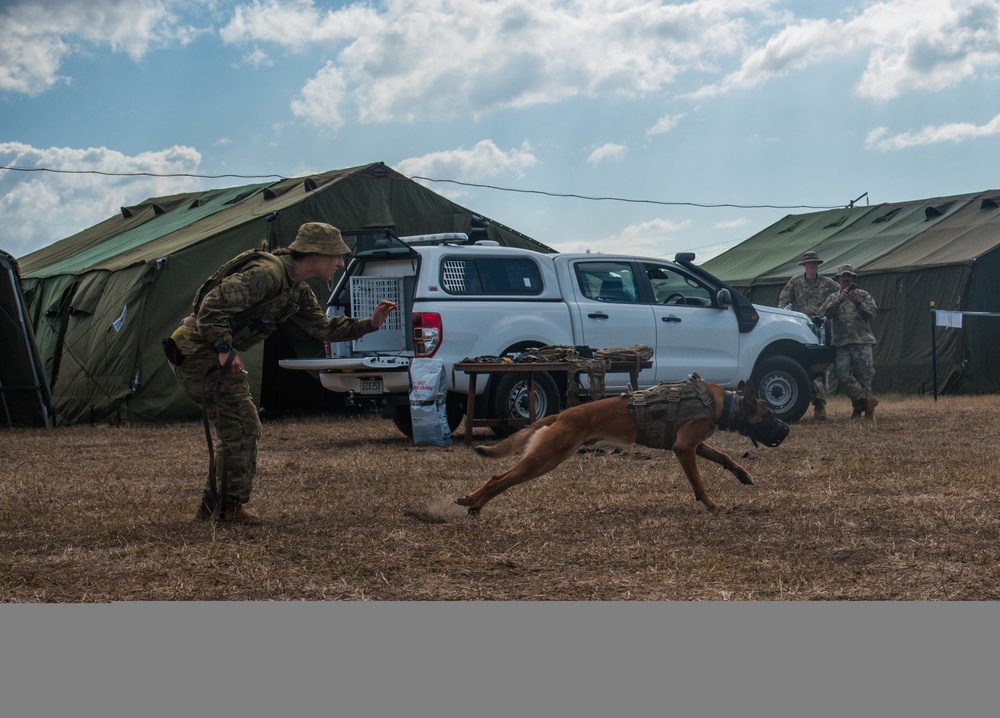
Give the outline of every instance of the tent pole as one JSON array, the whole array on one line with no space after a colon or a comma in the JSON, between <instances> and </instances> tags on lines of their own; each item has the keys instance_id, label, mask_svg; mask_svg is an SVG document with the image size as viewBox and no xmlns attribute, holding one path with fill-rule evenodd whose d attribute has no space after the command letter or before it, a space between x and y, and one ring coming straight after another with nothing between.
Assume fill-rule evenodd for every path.
<instances>
[{"instance_id":1,"label":"tent pole","mask_svg":"<svg viewBox=\"0 0 1000 718\"><path fill-rule=\"evenodd\" d=\"M30 361L32 376L35 383L34 389L45 428L51 428L51 424L49 412L49 404L43 390L43 377L39 375L36 352L29 335L29 331L27 319L24 313L23 302L18 275L15 271L12 264L5 262L14 296L19 326L23 337L27 355ZM5 394L4 395L4 406L7 411L8 423L13 425Z\"/></svg>"},{"instance_id":2,"label":"tent pole","mask_svg":"<svg viewBox=\"0 0 1000 718\"><path fill-rule=\"evenodd\" d=\"M933 394L935 402L937 401L938 392L937 379L936 341L936 318L935 301L930 301L930 326L931 336L932 358L932 378Z\"/></svg>"}]
</instances>

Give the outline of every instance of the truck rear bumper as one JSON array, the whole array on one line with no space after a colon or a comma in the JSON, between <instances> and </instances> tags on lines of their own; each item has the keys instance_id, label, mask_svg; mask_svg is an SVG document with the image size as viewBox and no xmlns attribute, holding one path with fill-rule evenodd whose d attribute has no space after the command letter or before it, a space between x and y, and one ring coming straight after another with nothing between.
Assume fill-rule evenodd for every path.
<instances>
[{"instance_id":1,"label":"truck rear bumper","mask_svg":"<svg viewBox=\"0 0 1000 718\"><path fill-rule=\"evenodd\" d=\"M356 358L306 359L287 359L279 361L279 366L287 369L317 372L322 385L327 390L375 397L386 394L407 394L410 390L409 370L410 359L406 357L362 357Z\"/></svg>"}]
</instances>

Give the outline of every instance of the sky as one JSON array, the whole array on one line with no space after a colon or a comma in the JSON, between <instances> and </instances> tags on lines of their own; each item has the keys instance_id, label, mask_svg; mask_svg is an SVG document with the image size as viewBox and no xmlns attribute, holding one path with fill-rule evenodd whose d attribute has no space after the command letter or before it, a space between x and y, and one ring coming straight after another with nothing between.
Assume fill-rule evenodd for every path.
<instances>
[{"instance_id":1,"label":"sky","mask_svg":"<svg viewBox=\"0 0 1000 718\"><path fill-rule=\"evenodd\" d=\"M464 206L561 251L621 252L659 258L690 250L703 262L787 216L847 205L907 201L1000 188L1000 0L891 0L853 3L767 0L372 0L348 3L307 0L0 0L0 248L19 257L76 233L150 197L317 173L380 161Z\"/></svg>"}]
</instances>

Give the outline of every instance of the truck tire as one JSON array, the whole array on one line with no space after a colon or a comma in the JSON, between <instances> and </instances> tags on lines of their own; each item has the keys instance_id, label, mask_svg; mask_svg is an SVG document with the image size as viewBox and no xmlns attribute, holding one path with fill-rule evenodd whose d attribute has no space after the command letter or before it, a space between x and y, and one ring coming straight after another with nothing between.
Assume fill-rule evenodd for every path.
<instances>
[{"instance_id":1,"label":"truck tire","mask_svg":"<svg viewBox=\"0 0 1000 718\"><path fill-rule=\"evenodd\" d=\"M528 390L531 382L526 376L515 374L503 374L497 383L492 395L492 407L495 419L529 419L529 399ZM535 384L535 408L536 420L560 412L560 398L556 383L548 372L536 372L534 376ZM490 427L497 436L504 437L516 431L521 426L501 426Z\"/></svg>"},{"instance_id":2,"label":"truck tire","mask_svg":"<svg viewBox=\"0 0 1000 718\"><path fill-rule=\"evenodd\" d=\"M465 401L462 395L449 392L446 399L446 412L449 428L452 432L456 431L461 424L465 413ZM408 406L397 406L392 420L399 431L408 437L413 438L412 417Z\"/></svg>"},{"instance_id":3,"label":"truck tire","mask_svg":"<svg viewBox=\"0 0 1000 718\"><path fill-rule=\"evenodd\" d=\"M752 381L760 398L770 405L775 416L785 422L796 422L806 413L812 398L812 389L810 377L800 363L787 356L775 355L761 359L753 374Z\"/></svg>"}]
</instances>

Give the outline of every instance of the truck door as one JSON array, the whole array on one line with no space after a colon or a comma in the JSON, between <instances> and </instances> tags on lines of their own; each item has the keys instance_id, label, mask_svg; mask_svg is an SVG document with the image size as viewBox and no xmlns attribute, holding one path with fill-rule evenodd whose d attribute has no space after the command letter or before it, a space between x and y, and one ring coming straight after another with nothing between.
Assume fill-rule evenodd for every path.
<instances>
[{"instance_id":1,"label":"truck door","mask_svg":"<svg viewBox=\"0 0 1000 718\"><path fill-rule=\"evenodd\" d=\"M582 343L596 350L614 347L630 347L640 343L656 349L657 330L653 315L653 309L648 302L640 298L642 293L639 288L638 265L626 260L580 260L574 264L578 298L577 309L582 329ZM622 391L628 384L628 376L623 374L608 374L604 380L609 391ZM639 376L640 385L644 387L655 384L654 368L642 370Z\"/></svg>"},{"instance_id":2,"label":"truck door","mask_svg":"<svg viewBox=\"0 0 1000 718\"><path fill-rule=\"evenodd\" d=\"M655 350L656 382L685 380L692 371L696 371L707 381L725 384L735 379L738 371L740 339L736 317L732 307L718 307L715 289L674 266L647 261L640 264L652 291L652 309L657 336Z\"/></svg>"}]
</instances>

